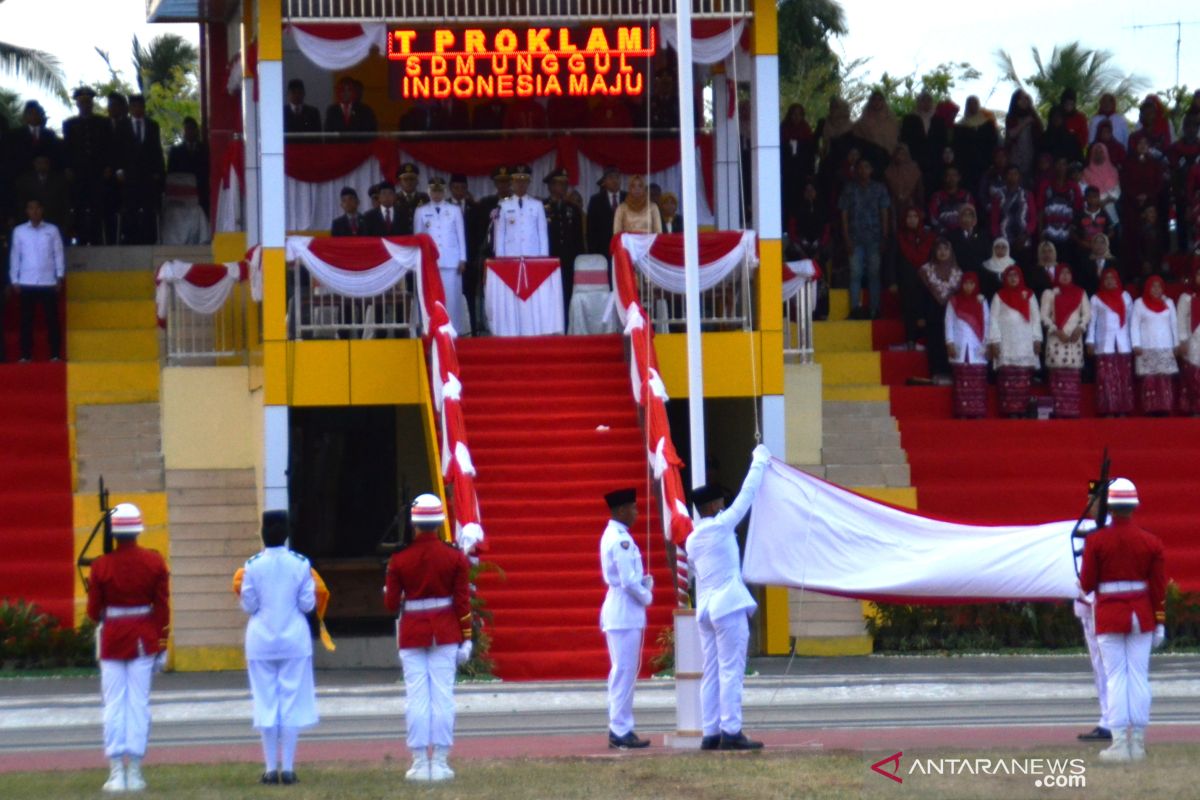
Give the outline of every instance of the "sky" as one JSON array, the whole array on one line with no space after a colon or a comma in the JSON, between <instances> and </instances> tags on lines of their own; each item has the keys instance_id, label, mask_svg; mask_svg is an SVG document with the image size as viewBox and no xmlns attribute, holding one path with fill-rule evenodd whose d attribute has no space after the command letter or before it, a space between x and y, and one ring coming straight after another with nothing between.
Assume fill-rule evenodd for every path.
<instances>
[{"instance_id":1,"label":"sky","mask_svg":"<svg viewBox=\"0 0 1200 800\"><path fill-rule=\"evenodd\" d=\"M1175 85L1175 26L1133 31L1130 26L1184 21L1180 81L1193 87L1200 85L1200 8L1191 0L1154 0L1145 4L1111 0L1007 0L1003 3L965 3L960 0L925 0L912 4L897 4L889 0L842 0L851 33L832 42L835 49L848 59L870 56L862 75L870 81L885 71L897 76L927 71L943 61L968 61L984 74L978 82L955 89L960 105L968 94L978 94L990 108L1005 108L1012 88L1001 80L993 53L1001 47L1013 54L1022 77L1035 71L1029 47L1038 46L1047 55L1055 44L1078 39L1088 47L1112 50L1118 66L1146 77L1156 90ZM0 3L0 39L57 54L65 69L68 86L107 78L106 69L93 47L109 50L115 66L133 77L129 56L131 35L136 33L144 43L160 33L175 32L197 42L199 28L194 25L150 25L145 22L145 0L5 0ZM41 99L57 128L69 111L64 105L8 75L0 74L0 86L15 89L23 96ZM894 14L897 7L910 9L905 15Z\"/></svg>"}]
</instances>

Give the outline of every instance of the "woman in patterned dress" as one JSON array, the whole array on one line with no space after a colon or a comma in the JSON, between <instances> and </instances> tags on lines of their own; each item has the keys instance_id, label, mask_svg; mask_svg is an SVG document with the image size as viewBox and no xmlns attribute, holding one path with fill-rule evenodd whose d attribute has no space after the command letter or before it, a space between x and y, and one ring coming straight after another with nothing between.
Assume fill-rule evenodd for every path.
<instances>
[{"instance_id":1,"label":"woman in patterned dress","mask_svg":"<svg viewBox=\"0 0 1200 800\"><path fill-rule=\"evenodd\" d=\"M1096 411L1102 416L1123 416L1133 412L1132 349L1130 334L1130 319L1132 311L1132 299L1124 289L1116 269L1110 267L1104 270L1100 279L1100 289L1091 299L1091 319L1086 340L1087 355L1095 358L1096 372Z\"/></svg>"},{"instance_id":2,"label":"woman in patterned dress","mask_svg":"<svg viewBox=\"0 0 1200 800\"><path fill-rule=\"evenodd\" d=\"M1045 365L1048 371L1056 418L1076 418L1080 417L1081 374L1084 363L1084 339L1090 319L1090 304L1084 291L1074 283L1071 268L1065 264L1060 264L1055 271L1056 286L1043 293L1041 301L1041 319L1046 332L1045 347Z\"/></svg>"},{"instance_id":3,"label":"woman in patterned dress","mask_svg":"<svg viewBox=\"0 0 1200 800\"><path fill-rule=\"evenodd\" d=\"M1141 411L1146 415L1164 416L1173 412L1175 401L1174 377L1179 371L1175 355L1178 343L1177 316L1174 302L1165 295L1165 284L1161 276L1152 276L1145 283L1142 296L1133 305L1130 333L1133 350Z\"/></svg>"},{"instance_id":4,"label":"woman in patterned dress","mask_svg":"<svg viewBox=\"0 0 1200 800\"><path fill-rule=\"evenodd\" d=\"M1026 287L1020 268L1012 265L1003 274L1003 285L992 301L987 342L992 361L997 370L998 402L1000 413L1015 418L1025 415L1028 406L1032 374L1038 367L1043 338L1038 302L1033 292Z\"/></svg>"},{"instance_id":5,"label":"woman in patterned dress","mask_svg":"<svg viewBox=\"0 0 1200 800\"><path fill-rule=\"evenodd\" d=\"M979 291L979 277L975 272L963 272L960 291L951 297L945 312L945 339L954 379L953 400L954 416L960 418L983 418L987 412L987 355L984 341L988 327L989 306Z\"/></svg>"},{"instance_id":6,"label":"woman in patterned dress","mask_svg":"<svg viewBox=\"0 0 1200 800\"><path fill-rule=\"evenodd\" d=\"M948 239L940 237L934 245L931 260L920 268L919 276L926 289L924 298L926 345L931 376L936 380L948 378L950 371L949 357L946 350L945 309L951 297L959 290L963 274L956 262L952 246Z\"/></svg>"}]
</instances>

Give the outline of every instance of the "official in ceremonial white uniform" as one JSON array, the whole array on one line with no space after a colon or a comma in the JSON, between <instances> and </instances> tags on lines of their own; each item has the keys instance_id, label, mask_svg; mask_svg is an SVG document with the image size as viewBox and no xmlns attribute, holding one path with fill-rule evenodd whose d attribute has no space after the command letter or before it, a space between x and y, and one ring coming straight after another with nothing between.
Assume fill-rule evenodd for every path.
<instances>
[{"instance_id":1,"label":"official in ceremonial white uniform","mask_svg":"<svg viewBox=\"0 0 1200 800\"><path fill-rule=\"evenodd\" d=\"M741 750L762 748L762 743L748 739L742 731L742 693L749 637L749 619L758 607L742 580L739 549L735 529L749 510L761 484L771 454L765 445L759 445L754 449L751 468L734 503L726 510L723 491L716 487L704 486L693 491L693 502L701 518L686 542L689 565L696 582L697 619L703 658L703 676L701 682L701 706L703 729L702 750Z\"/></svg>"},{"instance_id":2,"label":"official in ceremonial white uniform","mask_svg":"<svg viewBox=\"0 0 1200 800\"><path fill-rule=\"evenodd\" d=\"M517 165L512 172L512 182L513 194L500 202L497 209L497 215L493 225L495 255L499 258L527 256L549 257L549 240L544 206L541 200L528 196L531 171L527 165Z\"/></svg>"},{"instance_id":3,"label":"official in ceremonial white uniform","mask_svg":"<svg viewBox=\"0 0 1200 800\"><path fill-rule=\"evenodd\" d=\"M313 676L311 631L306 616L316 607L316 588L309 560L287 548L288 520L287 511L268 511L263 514L262 537L264 549L245 563L240 594L241 608L250 615L245 636L245 653L253 702L253 726L260 730L265 760L264 784L292 784L297 782L294 765L299 729L318 723Z\"/></svg>"},{"instance_id":4,"label":"official in ceremonial white uniform","mask_svg":"<svg viewBox=\"0 0 1200 800\"><path fill-rule=\"evenodd\" d=\"M458 206L445 202L446 191L444 179L434 176L429 183L429 193L431 202L417 208L414 213L414 234L429 234L437 246L439 270L445 292L447 313L456 331L467 333L470 329L463 292L463 274L466 268L468 256L463 211Z\"/></svg>"},{"instance_id":5,"label":"official in ceremonial white uniform","mask_svg":"<svg viewBox=\"0 0 1200 800\"><path fill-rule=\"evenodd\" d=\"M630 528L637 520L636 489L630 488L611 492L604 497L612 514L600 540L600 559L603 578L608 587L600 616L600 626L606 637L611 666L608 678L609 747L616 749L643 748L649 746L649 740L639 739L634 730L633 699L634 687L640 668L643 637L647 617L645 609L653 602L653 578L645 575L640 552L630 533Z\"/></svg>"}]
</instances>

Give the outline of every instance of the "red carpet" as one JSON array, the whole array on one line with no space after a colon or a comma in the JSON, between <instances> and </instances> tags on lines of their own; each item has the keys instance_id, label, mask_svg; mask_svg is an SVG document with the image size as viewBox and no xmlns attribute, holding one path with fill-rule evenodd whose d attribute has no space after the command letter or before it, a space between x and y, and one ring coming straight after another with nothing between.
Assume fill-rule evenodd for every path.
<instances>
[{"instance_id":1,"label":"red carpet","mask_svg":"<svg viewBox=\"0 0 1200 800\"><path fill-rule=\"evenodd\" d=\"M463 403L488 550L482 557L505 570L506 579L484 574L477 589L495 618L490 630L498 675L507 680L602 678L610 667L604 638L599 629L599 611L606 591L599 569L599 541L608 517L602 494L624 486L638 486L641 515L633 534L652 567L656 588L644 648L644 665L659 650L655 643L660 630L671 623L672 595L657 509L651 515L647 553L646 452L620 335L592 337L495 338L459 340L458 349L463 385Z\"/></svg>"},{"instance_id":2,"label":"red carpet","mask_svg":"<svg viewBox=\"0 0 1200 800\"><path fill-rule=\"evenodd\" d=\"M71 475L67 422L65 363L0 364L0 553L0 598L28 600L69 625L73 624L74 602L73 566L74 562Z\"/></svg>"}]
</instances>

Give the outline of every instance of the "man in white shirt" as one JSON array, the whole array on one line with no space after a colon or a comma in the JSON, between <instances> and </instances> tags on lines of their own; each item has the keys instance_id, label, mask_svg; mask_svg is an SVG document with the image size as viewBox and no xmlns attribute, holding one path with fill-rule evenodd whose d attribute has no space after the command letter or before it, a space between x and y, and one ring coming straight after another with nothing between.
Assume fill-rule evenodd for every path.
<instances>
[{"instance_id":1,"label":"man in white shirt","mask_svg":"<svg viewBox=\"0 0 1200 800\"><path fill-rule=\"evenodd\" d=\"M726 510L723 491L714 486L703 486L693 491L693 502L701 519L686 542L689 565L696 582L696 608L703 660L703 675L701 683L701 706L703 729L702 750L745 750L762 748L762 743L748 739L742 731L742 693L749 635L749 619L758 607L742 580L740 557L735 528L746 514L758 491L771 456L766 446L760 444L754 449L751 468L736 499Z\"/></svg>"},{"instance_id":2,"label":"man in white shirt","mask_svg":"<svg viewBox=\"0 0 1200 800\"><path fill-rule=\"evenodd\" d=\"M512 181L513 195L500 202L494 230L495 254L497 258L528 256L549 256L549 240L543 202L527 195L532 170L526 165L518 165L512 169Z\"/></svg>"},{"instance_id":3,"label":"man in white shirt","mask_svg":"<svg viewBox=\"0 0 1200 800\"><path fill-rule=\"evenodd\" d=\"M640 669L643 634L646 623L646 609L653 601L653 578L644 575L640 552L630 533L630 528L637 520L636 489L629 488L611 492L604 497L612 515L600 541L600 553L602 576L608 588L600 616L601 628L606 637L611 665L608 681L609 747L615 749L635 749L649 746L649 741L641 739L634 733L633 695L635 683Z\"/></svg>"},{"instance_id":4,"label":"man in white shirt","mask_svg":"<svg viewBox=\"0 0 1200 800\"><path fill-rule=\"evenodd\" d=\"M289 528L287 511L268 511L263 513L262 536L264 549L245 563L240 589L241 608L250 615L245 634L245 653L253 701L253 724L261 733L266 768L261 780L264 784L293 784L297 782L294 765L299 729L318 723L313 679L311 630L306 616L316 608L316 586L309 560L287 548Z\"/></svg>"},{"instance_id":5,"label":"man in white shirt","mask_svg":"<svg viewBox=\"0 0 1200 800\"><path fill-rule=\"evenodd\" d=\"M61 233L56 226L44 220L44 210L40 200L32 199L26 203L27 222L16 227L12 232L9 277L13 292L18 293L20 304L20 335L21 363L32 359L34 314L37 307L42 306L48 330L51 360L58 361L61 357L61 335L58 310L58 291L65 277L65 261Z\"/></svg>"},{"instance_id":6,"label":"man in white shirt","mask_svg":"<svg viewBox=\"0 0 1200 800\"><path fill-rule=\"evenodd\" d=\"M445 202L446 186L442 178L434 176L429 182L430 202L417 208L414 213L414 234L428 234L433 240L438 250L438 266L445 294L447 313L456 331L467 332L470 324L466 314L462 286L463 276L467 261L467 251L464 216L458 206Z\"/></svg>"}]
</instances>

